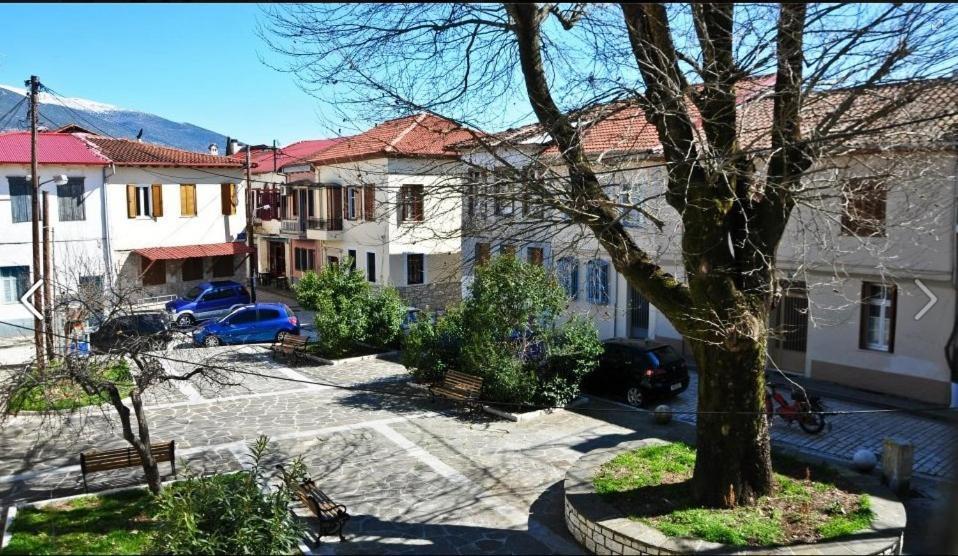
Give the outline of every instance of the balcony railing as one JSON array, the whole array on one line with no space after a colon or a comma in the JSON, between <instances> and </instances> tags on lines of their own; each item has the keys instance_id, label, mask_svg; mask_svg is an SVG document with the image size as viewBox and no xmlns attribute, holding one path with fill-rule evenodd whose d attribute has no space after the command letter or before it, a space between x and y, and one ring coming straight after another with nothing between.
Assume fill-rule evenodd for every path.
<instances>
[{"instance_id":1,"label":"balcony railing","mask_svg":"<svg viewBox=\"0 0 958 556\"><path fill-rule=\"evenodd\" d=\"M308 218L307 223L308 229L314 230L337 231L341 231L343 228L343 218L337 218L325 219L317 218Z\"/></svg>"},{"instance_id":2,"label":"balcony railing","mask_svg":"<svg viewBox=\"0 0 958 556\"><path fill-rule=\"evenodd\" d=\"M281 220L281 232L292 233L301 233L305 232L306 226L306 222L302 220L298 219L292 220Z\"/></svg>"}]
</instances>

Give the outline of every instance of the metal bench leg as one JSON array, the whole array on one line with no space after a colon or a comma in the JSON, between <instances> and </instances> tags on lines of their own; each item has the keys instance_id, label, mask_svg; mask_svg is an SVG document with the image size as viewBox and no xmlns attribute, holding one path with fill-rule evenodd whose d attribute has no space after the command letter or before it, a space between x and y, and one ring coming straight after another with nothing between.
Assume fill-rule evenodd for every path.
<instances>
[{"instance_id":1,"label":"metal bench leg","mask_svg":"<svg viewBox=\"0 0 958 556\"><path fill-rule=\"evenodd\" d=\"M83 481L84 493L88 493L88 487L86 478L86 474L84 471L82 474Z\"/></svg>"}]
</instances>

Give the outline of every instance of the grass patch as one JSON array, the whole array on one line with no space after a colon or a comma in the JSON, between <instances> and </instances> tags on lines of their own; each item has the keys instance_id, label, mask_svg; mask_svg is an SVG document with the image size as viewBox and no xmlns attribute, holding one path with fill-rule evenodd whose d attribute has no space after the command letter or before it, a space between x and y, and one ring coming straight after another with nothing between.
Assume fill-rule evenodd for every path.
<instances>
[{"instance_id":1,"label":"grass patch","mask_svg":"<svg viewBox=\"0 0 958 556\"><path fill-rule=\"evenodd\" d=\"M108 401L108 396L97 394L88 394L77 384L69 380L61 380L54 382L36 376L26 383L11 396L8 409L12 413L27 411L66 410L89 406L100 405ZM133 383L127 364L123 362L118 362L112 366L99 370L105 379L112 381L121 389L132 387Z\"/></svg>"},{"instance_id":2,"label":"grass patch","mask_svg":"<svg viewBox=\"0 0 958 556\"><path fill-rule=\"evenodd\" d=\"M100 496L81 497L62 503L24 509L18 512L11 528L12 537L9 545L0 552L3 556L25 554L37 555L46 554L142 554L148 551L153 539L156 525L152 518L154 508L152 495L144 488Z\"/></svg>"},{"instance_id":3,"label":"grass patch","mask_svg":"<svg viewBox=\"0 0 958 556\"><path fill-rule=\"evenodd\" d=\"M599 469L593 481L597 492L615 505L630 518L647 524L670 536L695 538L736 546L767 546L820 541L850 534L868 527L874 516L868 497L849 491L836 472L826 467L812 466L789 457L775 456L772 460L777 471L774 476L776 485L773 493L758 500L756 505L723 510L697 507L692 496L691 479L695 463L695 451L687 445L675 443L665 445L649 446L618 455Z\"/></svg>"}]
</instances>

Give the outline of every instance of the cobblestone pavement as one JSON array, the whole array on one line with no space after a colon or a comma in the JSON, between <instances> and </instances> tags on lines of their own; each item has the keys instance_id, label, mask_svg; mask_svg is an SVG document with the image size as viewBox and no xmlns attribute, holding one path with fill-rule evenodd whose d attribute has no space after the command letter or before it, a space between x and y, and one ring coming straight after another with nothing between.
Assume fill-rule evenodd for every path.
<instances>
[{"instance_id":1,"label":"cobblestone pavement","mask_svg":"<svg viewBox=\"0 0 958 556\"><path fill-rule=\"evenodd\" d=\"M914 471L935 478L955 479L958 474L953 454L958 453L958 432L952 422L903 412L882 412L878 413L842 414L827 416L827 429L816 435L805 434L797 424L790 426L778 416L773 420L772 435L773 441L789 445L807 453L848 460L860 447L870 450L880 457L884 438L894 436L910 440L915 446ZM697 376L693 372L691 383L686 393L665 403L677 411L694 411L696 407ZM824 399L827 411L858 411L876 409L871 406L852 402L829 399ZM695 414L676 415L677 420L695 424Z\"/></svg>"},{"instance_id":2,"label":"cobblestone pavement","mask_svg":"<svg viewBox=\"0 0 958 556\"><path fill-rule=\"evenodd\" d=\"M353 518L346 527L348 543L325 537L317 553L576 553L582 551L564 528L562 480L568 467L585 452L627 440L654 437L690 440L693 427L653 425L648 415L597 398L575 411L559 411L522 423L505 422L432 401L404 381L406 371L396 363L374 359L333 366L289 366L272 361L263 347L245 346L198 351L176 350L176 358L191 361L214 354L236 369L234 384L222 388L196 383L171 387L150 397L148 412L154 441L176 440L178 458L204 473L239 469L245 460L246 444L261 434L269 435L283 457L302 456L316 481L333 498L347 505ZM82 490L77 453L88 449L124 446L110 412L77 412L62 422L43 422L35 417L16 417L0 429L0 504L74 494ZM834 417L834 430L815 437L775 425L774 438L843 456L859 444L876 447L885 433L927 435L943 445L952 432L938 429L939 423L898 415L873 415L854 419ZM89 478L91 491L141 482L137 469L92 474ZM918 463L929 466L928 447L915 436ZM679 410L694 403L694 395L687 393L671 402ZM185 372L191 363L167 361L171 372Z\"/></svg>"}]
</instances>

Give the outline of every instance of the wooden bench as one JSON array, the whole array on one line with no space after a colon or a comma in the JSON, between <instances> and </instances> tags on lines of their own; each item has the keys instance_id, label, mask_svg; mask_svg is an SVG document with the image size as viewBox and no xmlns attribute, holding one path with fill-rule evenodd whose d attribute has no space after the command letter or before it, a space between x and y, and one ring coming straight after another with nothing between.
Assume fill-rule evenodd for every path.
<instances>
[{"instance_id":1,"label":"wooden bench","mask_svg":"<svg viewBox=\"0 0 958 556\"><path fill-rule=\"evenodd\" d=\"M346 542L343 531L345 524L350 518L344 505L336 503L318 487L311 478L307 478L296 486L296 494L300 502L319 520L319 531L316 537L315 546L320 544L322 535L338 534L341 542ZM282 465L276 466L285 476L286 472Z\"/></svg>"},{"instance_id":2,"label":"wooden bench","mask_svg":"<svg viewBox=\"0 0 958 556\"><path fill-rule=\"evenodd\" d=\"M442 380L430 387L430 391L433 396L440 396L459 401L470 403L477 403L483 382L483 378L457 371L451 370L446 372Z\"/></svg>"},{"instance_id":3,"label":"wooden bench","mask_svg":"<svg viewBox=\"0 0 958 556\"><path fill-rule=\"evenodd\" d=\"M303 335L297 335L283 332L278 335L277 340L273 342L270 349L274 355L291 356L298 359L306 350L308 342L308 337Z\"/></svg>"},{"instance_id":4,"label":"wooden bench","mask_svg":"<svg viewBox=\"0 0 958 556\"><path fill-rule=\"evenodd\" d=\"M84 486L84 492L88 491L86 474L93 472L120 469L130 467L142 467L142 459L136 449L131 446L130 447L111 450L84 452L80 454L80 463ZM151 444L150 449L153 457L157 463L170 462L173 475L176 476L175 459L175 441L161 443Z\"/></svg>"}]
</instances>

